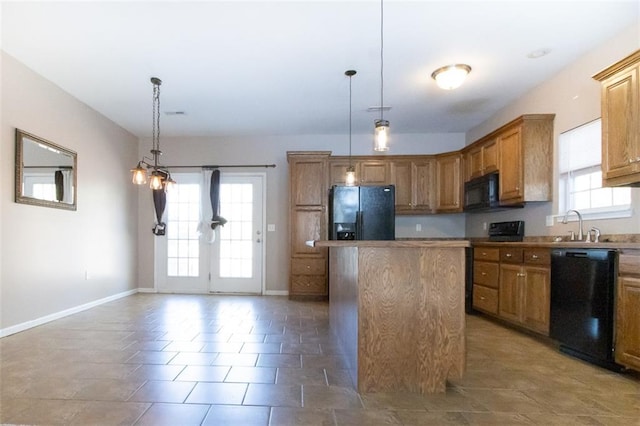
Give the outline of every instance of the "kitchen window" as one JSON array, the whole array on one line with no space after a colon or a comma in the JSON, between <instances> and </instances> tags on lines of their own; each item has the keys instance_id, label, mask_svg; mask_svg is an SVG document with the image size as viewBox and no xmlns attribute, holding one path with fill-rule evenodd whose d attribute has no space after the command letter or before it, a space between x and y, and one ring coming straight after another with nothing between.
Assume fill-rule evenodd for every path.
<instances>
[{"instance_id":1,"label":"kitchen window","mask_svg":"<svg viewBox=\"0 0 640 426\"><path fill-rule=\"evenodd\" d=\"M631 192L629 187L612 188L602 186L601 153L601 120L597 119L559 135L559 210L558 214L563 216L568 209L577 209L585 218L594 219L600 219L626 217L631 216Z\"/></svg>"}]
</instances>

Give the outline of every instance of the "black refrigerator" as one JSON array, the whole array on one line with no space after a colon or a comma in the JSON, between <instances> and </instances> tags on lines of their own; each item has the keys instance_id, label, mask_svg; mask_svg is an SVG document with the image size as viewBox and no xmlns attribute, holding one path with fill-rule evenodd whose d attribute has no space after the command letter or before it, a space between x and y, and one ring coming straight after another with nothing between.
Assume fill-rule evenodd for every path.
<instances>
[{"instance_id":1,"label":"black refrigerator","mask_svg":"<svg viewBox=\"0 0 640 426\"><path fill-rule=\"evenodd\" d=\"M344 186L336 185L331 188L329 203L330 239L335 240L395 240L395 189L394 185L378 186Z\"/></svg>"}]
</instances>

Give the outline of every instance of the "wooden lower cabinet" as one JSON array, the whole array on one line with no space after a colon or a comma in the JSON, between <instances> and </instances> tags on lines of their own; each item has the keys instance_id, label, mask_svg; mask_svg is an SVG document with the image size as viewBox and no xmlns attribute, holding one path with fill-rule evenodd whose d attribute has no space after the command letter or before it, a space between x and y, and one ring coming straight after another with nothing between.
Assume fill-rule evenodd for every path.
<instances>
[{"instance_id":1,"label":"wooden lower cabinet","mask_svg":"<svg viewBox=\"0 0 640 426\"><path fill-rule=\"evenodd\" d=\"M549 334L550 298L550 271L549 262L550 258L548 249L500 249L501 255L499 297L499 317L508 321L545 335Z\"/></svg>"},{"instance_id":2,"label":"wooden lower cabinet","mask_svg":"<svg viewBox=\"0 0 640 426\"><path fill-rule=\"evenodd\" d=\"M501 319L543 335L548 335L549 331L550 303L550 254L549 249L512 247L505 248L478 246L474 248L473 281L473 308L479 311Z\"/></svg>"},{"instance_id":3,"label":"wooden lower cabinet","mask_svg":"<svg viewBox=\"0 0 640 426\"><path fill-rule=\"evenodd\" d=\"M617 362L630 368L640 371L640 278L630 277L620 277L618 284L617 311L617 326L616 341L615 358Z\"/></svg>"},{"instance_id":4,"label":"wooden lower cabinet","mask_svg":"<svg viewBox=\"0 0 640 426\"><path fill-rule=\"evenodd\" d=\"M616 291L616 318L615 341L615 362L640 372L640 251L630 250L623 250L619 258L619 273Z\"/></svg>"},{"instance_id":5,"label":"wooden lower cabinet","mask_svg":"<svg viewBox=\"0 0 640 426\"><path fill-rule=\"evenodd\" d=\"M473 277L473 295L472 304L473 308L486 313L494 315L498 315L498 296L499 274L499 250L496 248L479 248L474 250Z\"/></svg>"}]
</instances>

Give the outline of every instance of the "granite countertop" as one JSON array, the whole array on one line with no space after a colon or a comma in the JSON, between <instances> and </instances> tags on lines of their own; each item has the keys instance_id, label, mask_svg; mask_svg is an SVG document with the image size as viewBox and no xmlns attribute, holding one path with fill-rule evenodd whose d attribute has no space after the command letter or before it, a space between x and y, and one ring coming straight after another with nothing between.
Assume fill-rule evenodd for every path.
<instances>
[{"instance_id":1,"label":"granite countertop","mask_svg":"<svg viewBox=\"0 0 640 426\"><path fill-rule=\"evenodd\" d=\"M402 248L431 248L464 248L472 246L470 241L461 239L403 239L401 240L390 240L386 241L376 240L331 240L307 241L307 245L321 247L361 247Z\"/></svg>"}]
</instances>

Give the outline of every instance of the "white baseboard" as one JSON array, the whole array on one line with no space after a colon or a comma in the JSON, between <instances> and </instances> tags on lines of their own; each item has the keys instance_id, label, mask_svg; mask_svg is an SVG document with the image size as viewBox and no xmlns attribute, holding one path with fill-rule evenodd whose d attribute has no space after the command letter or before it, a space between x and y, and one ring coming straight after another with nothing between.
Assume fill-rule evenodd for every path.
<instances>
[{"instance_id":1,"label":"white baseboard","mask_svg":"<svg viewBox=\"0 0 640 426\"><path fill-rule=\"evenodd\" d=\"M84 304L32 320L26 322L2 329L0 329L0 338L4 337L56 320L103 304L115 300L135 294L139 292L139 289L133 289Z\"/></svg>"},{"instance_id":2,"label":"white baseboard","mask_svg":"<svg viewBox=\"0 0 640 426\"><path fill-rule=\"evenodd\" d=\"M269 290L265 291L264 295L269 296L288 296L289 294L289 292L285 290Z\"/></svg>"},{"instance_id":3,"label":"white baseboard","mask_svg":"<svg viewBox=\"0 0 640 426\"><path fill-rule=\"evenodd\" d=\"M157 293L156 289L152 288L138 288L138 293Z\"/></svg>"}]
</instances>

